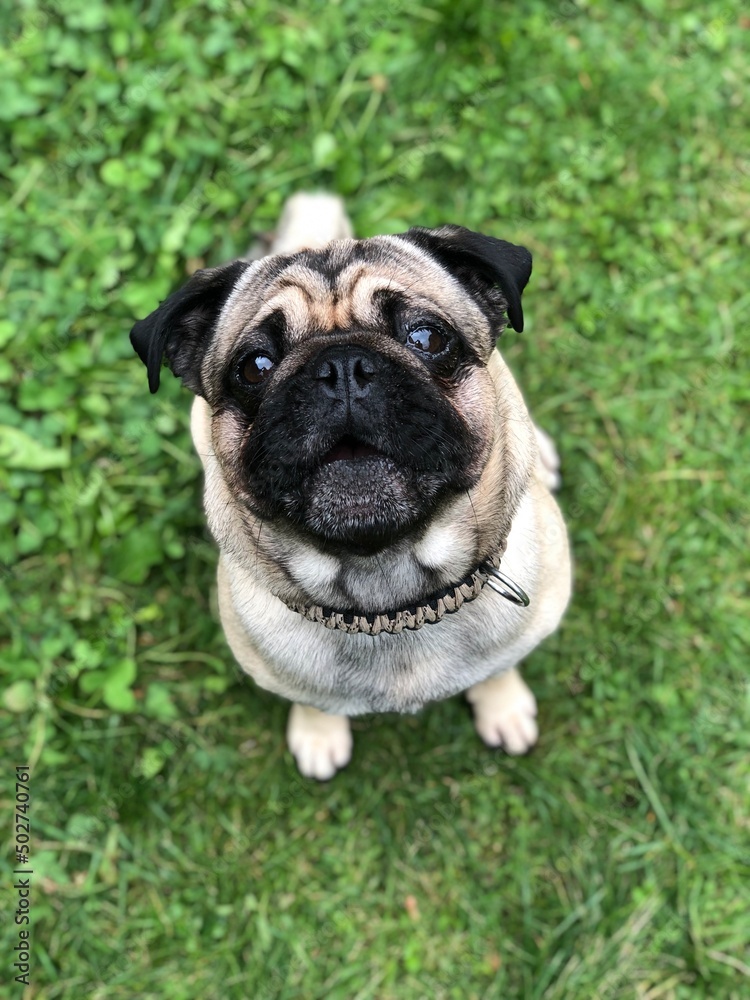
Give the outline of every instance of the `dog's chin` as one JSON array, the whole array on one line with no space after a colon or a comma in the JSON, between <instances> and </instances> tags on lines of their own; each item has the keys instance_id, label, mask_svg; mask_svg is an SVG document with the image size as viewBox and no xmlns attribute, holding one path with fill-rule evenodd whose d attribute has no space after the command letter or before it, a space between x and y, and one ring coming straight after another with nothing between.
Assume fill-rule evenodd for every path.
<instances>
[{"instance_id":1,"label":"dog's chin","mask_svg":"<svg viewBox=\"0 0 750 1000\"><path fill-rule=\"evenodd\" d=\"M379 453L364 457L342 458L323 464L309 476L304 488L305 500L302 516L303 527L325 548L343 549L352 554L370 555L396 542L418 524L424 511L414 473L401 468L390 458Z\"/></svg>"}]
</instances>

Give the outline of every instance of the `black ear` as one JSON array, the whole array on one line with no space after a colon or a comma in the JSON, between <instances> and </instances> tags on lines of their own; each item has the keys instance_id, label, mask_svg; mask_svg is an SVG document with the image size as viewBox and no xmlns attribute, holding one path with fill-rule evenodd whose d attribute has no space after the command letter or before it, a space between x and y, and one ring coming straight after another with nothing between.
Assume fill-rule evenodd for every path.
<instances>
[{"instance_id":1,"label":"black ear","mask_svg":"<svg viewBox=\"0 0 750 1000\"><path fill-rule=\"evenodd\" d=\"M460 226L445 225L436 229L415 227L398 237L415 244L433 257L491 309L505 311L512 326L518 333L524 329L521 295L531 275L532 259L530 252L524 247L477 233ZM497 301L496 287L502 292L504 303Z\"/></svg>"},{"instance_id":2,"label":"black ear","mask_svg":"<svg viewBox=\"0 0 750 1000\"><path fill-rule=\"evenodd\" d=\"M130 334L131 344L147 368L150 392L155 393L159 387L161 360L166 359L174 375L180 377L185 385L197 394L202 394L203 388L200 375L201 362L214 330L218 316L241 275L250 265L247 261L237 260L225 266L197 271L183 287L161 303L157 309L144 319L135 323Z\"/></svg>"}]
</instances>

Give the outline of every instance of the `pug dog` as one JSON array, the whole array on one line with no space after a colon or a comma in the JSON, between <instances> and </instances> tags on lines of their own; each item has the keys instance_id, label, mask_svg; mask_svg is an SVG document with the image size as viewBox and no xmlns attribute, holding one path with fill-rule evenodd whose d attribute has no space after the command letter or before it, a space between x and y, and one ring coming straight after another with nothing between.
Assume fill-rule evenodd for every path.
<instances>
[{"instance_id":1,"label":"pug dog","mask_svg":"<svg viewBox=\"0 0 750 1000\"><path fill-rule=\"evenodd\" d=\"M521 755L537 741L536 703L517 666L558 625L570 597L571 567L566 527L551 491L558 474L553 444L532 424L524 399L495 345L506 325L523 330L522 293L531 275L531 254L523 247L455 225L355 240L340 199L300 193L287 203L270 255L200 271L131 331L132 345L146 366L150 391L157 392L163 360L195 395L190 430L205 472L205 513L219 550L218 603L226 639L241 668L261 686L291 701L287 742L302 775L325 780L348 763L353 749L349 718L362 713L415 712L428 703L465 691L479 735L488 745Z\"/></svg>"}]
</instances>

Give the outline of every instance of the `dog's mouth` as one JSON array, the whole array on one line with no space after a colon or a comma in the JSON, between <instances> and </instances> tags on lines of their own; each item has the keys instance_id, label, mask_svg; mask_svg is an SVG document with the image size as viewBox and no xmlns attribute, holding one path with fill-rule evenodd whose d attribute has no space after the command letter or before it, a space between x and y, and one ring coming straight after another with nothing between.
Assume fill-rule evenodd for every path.
<instances>
[{"instance_id":1,"label":"dog's mouth","mask_svg":"<svg viewBox=\"0 0 750 1000\"><path fill-rule=\"evenodd\" d=\"M356 462L370 458L382 458L386 457L381 451L351 435L345 435L322 456L321 465L329 465L336 462Z\"/></svg>"},{"instance_id":2,"label":"dog's mouth","mask_svg":"<svg viewBox=\"0 0 750 1000\"><path fill-rule=\"evenodd\" d=\"M340 544L347 552L363 554L378 550L393 542L414 523L418 496L413 470L365 439L366 435L347 433L342 435L322 454L301 485L300 520L307 530L323 540L329 550Z\"/></svg>"},{"instance_id":3,"label":"dog's mouth","mask_svg":"<svg viewBox=\"0 0 750 1000\"><path fill-rule=\"evenodd\" d=\"M280 423L272 443L264 439L246 459L253 498L276 500L275 515L298 527L328 551L340 550L349 554L371 554L396 543L415 529L434 511L444 495L454 490L465 459L461 452L442 454L431 444L437 435L427 418L412 428L408 418L392 429L379 411L358 414L344 422L336 413L327 427L320 427L312 414L307 428L287 427ZM453 441L449 435L440 434L440 440ZM426 447L416 447L423 440Z\"/></svg>"}]
</instances>

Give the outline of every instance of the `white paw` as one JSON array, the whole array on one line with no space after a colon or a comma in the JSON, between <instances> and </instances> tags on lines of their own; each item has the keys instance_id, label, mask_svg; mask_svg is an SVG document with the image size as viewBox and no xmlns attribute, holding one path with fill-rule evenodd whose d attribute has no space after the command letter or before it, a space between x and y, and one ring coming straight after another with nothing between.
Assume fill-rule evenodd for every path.
<instances>
[{"instance_id":1,"label":"white paw","mask_svg":"<svg viewBox=\"0 0 750 1000\"><path fill-rule=\"evenodd\" d=\"M555 445L551 438L540 428L534 425L539 451L539 473L542 480L550 490L558 490L561 484L560 467L560 459Z\"/></svg>"},{"instance_id":2,"label":"white paw","mask_svg":"<svg viewBox=\"0 0 750 1000\"><path fill-rule=\"evenodd\" d=\"M323 192L312 193L298 192L290 197L284 206L271 249L272 254L295 253L304 249L317 249L323 247L332 240L350 238L354 234L341 197Z\"/></svg>"},{"instance_id":3,"label":"white paw","mask_svg":"<svg viewBox=\"0 0 750 1000\"><path fill-rule=\"evenodd\" d=\"M287 726L287 742L302 775L319 780L328 780L350 761L352 749L352 737L348 717L339 715L329 715L309 706L292 704Z\"/></svg>"},{"instance_id":4,"label":"white paw","mask_svg":"<svg viewBox=\"0 0 750 1000\"><path fill-rule=\"evenodd\" d=\"M467 691L467 698L473 705L475 727L479 735L488 746L501 747L508 753L514 755L525 754L538 740L537 707L535 697L516 670L512 669L503 674L476 685Z\"/></svg>"}]
</instances>

